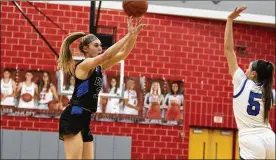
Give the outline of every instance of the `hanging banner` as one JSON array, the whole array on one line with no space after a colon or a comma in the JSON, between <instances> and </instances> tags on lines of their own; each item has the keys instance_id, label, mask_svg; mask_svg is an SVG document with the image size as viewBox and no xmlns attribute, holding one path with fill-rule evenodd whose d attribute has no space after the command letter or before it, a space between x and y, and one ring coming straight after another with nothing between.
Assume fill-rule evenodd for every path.
<instances>
[{"instance_id":1,"label":"hanging banner","mask_svg":"<svg viewBox=\"0 0 276 160\"><path fill-rule=\"evenodd\" d=\"M172 125L182 125L184 106L184 82L180 80L155 79L142 77L122 77L120 72L116 73L111 72L103 75L103 86L98 98L97 112L91 118L98 121L117 121L129 123L142 123L149 124ZM67 106L71 98L75 85L75 77L70 75L60 75L59 71L24 70L9 69L3 70L1 82L6 85L1 85L1 115L22 116L30 116L44 118L59 118L60 114ZM8 93L9 87L16 87L11 90L17 91L14 93ZM55 105L58 101L62 101L62 106ZM15 84L14 86L9 86L9 80ZM8 102L7 104L7 96L14 100ZM25 91L26 86L29 86L28 91Z\"/></svg>"}]
</instances>

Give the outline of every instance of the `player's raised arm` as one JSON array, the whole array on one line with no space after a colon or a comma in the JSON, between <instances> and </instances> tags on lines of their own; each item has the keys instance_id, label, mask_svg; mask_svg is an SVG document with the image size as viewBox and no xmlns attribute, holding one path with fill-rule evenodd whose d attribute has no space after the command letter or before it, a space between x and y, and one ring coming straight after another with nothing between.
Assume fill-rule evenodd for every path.
<instances>
[{"instance_id":1,"label":"player's raised arm","mask_svg":"<svg viewBox=\"0 0 276 160\"><path fill-rule=\"evenodd\" d=\"M238 65L235 52L234 49L233 34L232 23L233 25L233 20L238 17L241 12L246 9L246 7L242 7L240 8L236 8L234 12L233 12L228 16L225 30L224 43L224 55L226 56L229 70L229 74L230 72L231 76L233 76L235 72L238 68Z\"/></svg>"},{"instance_id":2,"label":"player's raised arm","mask_svg":"<svg viewBox=\"0 0 276 160\"><path fill-rule=\"evenodd\" d=\"M120 40L107 49L102 55L99 50L99 54L101 54L95 57L91 57L87 58L79 65L77 66L86 72L93 69L98 66L102 64L110 59L112 59L124 46L132 37L132 35L128 33ZM96 45L100 45L100 42L99 44Z\"/></svg>"},{"instance_id":3,"label":"player's raised arm","mask_svg":"<svg viewBox=\"0 0 276 160\"><path fill-rule=\"evenodd\" d=\"M72 57L72 53L70 49L70 45L76 40L81 37L81 40L79 44L79 48L82 53L84 53L85 59L82 63L78 65L79 70L80 69L84 72L88 72L106 61L111 58L118 52L122 49L125 43L131 38L130 34L125 35L123 38L106 50L105 53L101 54L102 50L100 41L95 35L91 34L86 34L82 32L75 32L66 37L62 44L60 51L58 62L58 68L62 70L66 73L70 73L74 75L75 75L74 70L74 61Z\"/></svg>"}]
</instances>

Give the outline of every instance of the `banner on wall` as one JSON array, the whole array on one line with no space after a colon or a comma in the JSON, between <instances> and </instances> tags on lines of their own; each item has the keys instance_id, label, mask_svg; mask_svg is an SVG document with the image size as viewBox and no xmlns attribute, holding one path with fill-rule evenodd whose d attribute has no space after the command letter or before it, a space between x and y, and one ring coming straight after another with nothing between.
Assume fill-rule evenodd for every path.
<instances>
[{"instance_id":1,"label":"banner on wall","mask_svg":"<svg viewBox=\"0 0 276 160\"><path fill-rule=\"evenodd\" d=\"M144 123L170 124L181 124L183 117L183 113L184 95L183 93L184 85L183 81L160 79L152 79L146 78L145 80L145 84L143 87L144 94L143 99L143 111L142 115L144 119Z\"/></svg>"},{"instance_id":2,"label":"banner on wall","mask_svg":"<svg viewBox=\"0 0 276 160\"><path fill-rule=\"evenodd\" d=\"M160 124L161 125L182 125L184 106L184 81L180 80L155 79L142 77L125 77L122 79L119 72L117 73L108 73L104 75L103 87L101 91L98 100L97 112L91 118L98 121L115 121L131 123ZM3 94L1 96L1 115L44 117L45 118L59 118L62 111L67 105L71 97L71 94L60 94L56 91L61 87L64 92L72 93L74 89L75 80L74 76L66 75L63 78L63 85L58 86L56 72L54 71L45 71L35 70L31 71L17 70L12 69L2 73L2 80L7 79L8 72L10 72L10 77L16 84L16 90L24 84L31 83L34 91L29 91L32 96L32 100L27 103L22 100L22 95L24 91L22 89L13 97L13 101L9 104L4 102L6 98ZM62 100L64 106L54 107L57 99ZM104 96L108 94L115 94L114 98ZM5 88L1 86L1 93L4 93ZM51 85L44 85L49 83ZM116 96L120 97L122 98L116 98Z\"/></svg>"}]
</instances>

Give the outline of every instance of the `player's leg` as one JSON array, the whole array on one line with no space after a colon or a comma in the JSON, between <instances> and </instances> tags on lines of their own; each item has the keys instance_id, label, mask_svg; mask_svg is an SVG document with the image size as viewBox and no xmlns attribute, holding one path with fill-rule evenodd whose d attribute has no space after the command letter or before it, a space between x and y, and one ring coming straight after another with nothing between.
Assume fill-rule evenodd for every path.
<instances>
[{"instance_id":1,"label":"player's leg","mask_svg":"<svg viewBox=\"0 0 276 160\"><path fill-rule=\"evenodd\" d=\"M66 159L80 159L82 158L83 144L83 140L82 131L84 127L85 123L84 122L84 116L85 116L82 108L77 106L70 106L69 104L69 106L65 108L60 117L59 130L59 138L64 141L64 150Z\"/></svg>"},{"instance_id":2,"label":"player's leg","mask_svg":"<svg viewBox=\"0 0 276 160\"><path fill-rule=\"evenodd\" d=\"M266 152L263 141L256 135L247 135L245 136L239 137L239 139L240 155L241 159L265 159Z\"/></svg>"},{"instance_id":3,"label":"player's leg","mask_svg":"<svg viewBox=\"0 0 276 160\"><path fill-rule=\"evenodd\" d=\"M63 136L64 142L64 150L66 159L80 159L82 158L83 146L83 142L81 132L77 133L79 134L73 135L65 135Z\"/></svg>"},{"instance_id":4,"label":"player's leg","mask_svg":"<svg viewBox=\"0 0 276 160\"><path fill-rule=\"evenodd\" d=\"M87 112L85 118L86 118L85 121L85 125L83 130L82 131L83 142L84 142L83 144L82 159L94 159L93 136L90 129L91 114Z\"/></svg>"},{"instance_id":5,"label":"player's leg","mask_svg":"<svg viewBox=\"0 0 276 160\"><path fill-rule=\"evenodd\" d=\"M93 142L84 142L83 145L82 159L94 159L94 147Z\"/></svg>"}]
</instances>

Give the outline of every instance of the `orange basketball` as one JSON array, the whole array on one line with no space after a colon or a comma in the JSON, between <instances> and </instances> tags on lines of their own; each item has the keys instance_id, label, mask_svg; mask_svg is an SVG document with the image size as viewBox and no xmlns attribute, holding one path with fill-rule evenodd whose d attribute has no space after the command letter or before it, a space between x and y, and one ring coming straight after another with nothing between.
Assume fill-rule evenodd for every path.
<instances>
[{"instance_id":1,"label":"orange basketball","mask_svg":"<svg viewBox=\"0 0 276 160\"><path fill-rule=\"evenodd\" d=\"M102 97L101 96L100 103L105 106L106 105L107 105L108 98Z\"/></svg>"},{"instance_id":2,"label":"orange basketball","mask_svg":"<svg viewBox=\"0 0 276 160\"><path fill-rule=\"evenodd\" d=\"M33 98L31 94L27 93L23 93L25 94L21 95L23 101L28 102L30 102L32 99Z\"/></svg>"},{"instance_id":3,"label":"orange basketball","mask_svg":"<svg viewBox=\"0 0 276 160\"><path fill-rule=\"evenodd\" d=\"M62 99L62 104L63 106L67 106L69 102L69 99L65 96L63 96Z\"/></svg>"},{"instance_id":4,"label":"orange basketball","mask_svg":"<svg viewBox=\"0 0 276 160\"><path fill-rule=\"evenodd\" d=\"M58 108L58 104L57 106L58 102L57 100L53 100L49 102L48 105L48 109L51 110L57 110Z\"/></svg>"},{"instance_id":5,"label":"orange basketball","mask_svg":"<svg viewBox=\"0 0 276 160\"><path fill-rule=\"evenodd\" d=\"M124 12L129 16L138 17L140 17L147 11L148 7L148 1L123 1L122 5L123 7Z\"/></svg>"}]
</instances>

